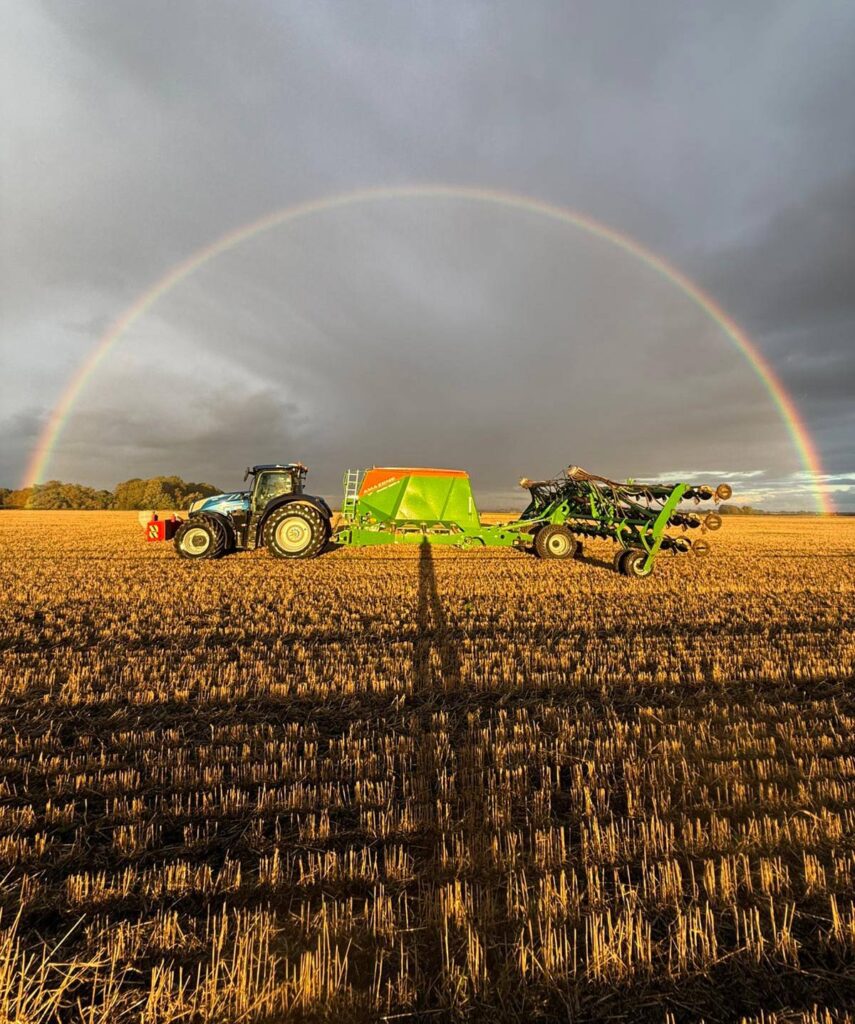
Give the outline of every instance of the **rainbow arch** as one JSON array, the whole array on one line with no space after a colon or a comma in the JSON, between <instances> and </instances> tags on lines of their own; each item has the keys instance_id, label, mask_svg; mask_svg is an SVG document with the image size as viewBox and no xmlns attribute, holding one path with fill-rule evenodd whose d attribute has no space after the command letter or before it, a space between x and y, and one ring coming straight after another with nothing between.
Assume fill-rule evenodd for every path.
<instances>
[{"instance_id":1,"label":"rainbow arch","mask_svg":"<svg viewBox=\"0 0 855 1024\"><path fill-rule=\"evenodd\" d=\"M230 249L270 229L319 213L347 206L388 200L446 198L491 204L532 213L576 227L627 252L674 284L716 323L746 359L763 384L781 416L802 465L810 477L818 512L833 512L832 502L818 481L825 474L821 460L797 406L758 347L721 306L678 269L629 236L575 210L511 192L465 186L416 184L356 190L315 199L285 207L226 233L177 264L136 298L107 329L66 385L41 434L26 467L21 487L28 487L44 477L54 449L74 407L91 377L122 336L155 302L204 264Z\"/></svg>"}]
</instances>

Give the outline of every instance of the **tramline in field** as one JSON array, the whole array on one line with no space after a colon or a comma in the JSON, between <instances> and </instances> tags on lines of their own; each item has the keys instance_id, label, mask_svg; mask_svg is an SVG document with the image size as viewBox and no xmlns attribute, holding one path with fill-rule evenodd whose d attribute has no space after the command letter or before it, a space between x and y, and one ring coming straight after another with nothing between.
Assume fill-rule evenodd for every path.
<instances>
[{"instance_id":1,"label":"tramline in field","mask_svg":"<svg viewBox=\"0 0 855 1024\"><path fill-rule=\"evenodd\" d=\"M330 543L349 546L426 543L462 548L511 547L535 552L540 558L565 559L580 555L584 538L608 538L618 545L614 567L626 576L649 576L659 552L706 554L709 546L703 535L691 541L686 533L719 530L723 520L714 510L704 514L684 506L728 499L732 492L728 484L710 485L616 482L571 466L559 477L535 482L524 477L519 484L530 492L531 500L518 519L496 524L482 522L476 507L468 474L463 470L405 467L381 467L345 472L341 517L334 526L331 508L323 498L305 493L306 467L301 463L257 465L245 471L252 484L248 490L221 494L195 502L174 534L174 546L183 559L212 559L233 551L266 547L276 558L314 558ZM150 540L164 539L163 532L148 530Z\"/></svg>"}]
</instances>

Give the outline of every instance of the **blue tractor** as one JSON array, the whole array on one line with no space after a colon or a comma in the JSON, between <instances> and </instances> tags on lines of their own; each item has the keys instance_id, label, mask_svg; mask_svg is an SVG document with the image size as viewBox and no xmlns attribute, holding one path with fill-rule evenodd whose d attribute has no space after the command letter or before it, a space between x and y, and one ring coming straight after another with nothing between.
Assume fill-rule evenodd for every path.
<instances>
[{"instance_id":1,"label":"blue tractor","mask_svg":"<svg viewBox=\"0 0 855 1024\"><path fill-rule=\"evenodd\" d=\"M221 494L198 500L191 505L188 518L174 534L174 546L179 556L186 559L213 559L230 552L266 547L272 555L282 558L306 558L320 553L330 538L332 513L324 498L303 493L307 467L301 463L256 465L247 469L243 480L252 479L252 486L247 490Z\"/></svg>"}]
</instances>

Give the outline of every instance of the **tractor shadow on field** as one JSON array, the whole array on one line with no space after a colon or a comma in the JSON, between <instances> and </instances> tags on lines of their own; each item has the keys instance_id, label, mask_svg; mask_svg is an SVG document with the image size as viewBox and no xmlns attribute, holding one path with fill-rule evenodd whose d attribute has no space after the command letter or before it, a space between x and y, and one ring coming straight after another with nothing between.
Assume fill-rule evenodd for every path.
<instances>
[{"instance_id":1,"label":"tractor shadow on field","mask_svg":"<svg viewBox=\"0 0 855 1024\"><path fill-rule=\"evenodd\" d=\"M412 704L414 715L411 725L415 739L416 770L420 779L425 812L425 824L433 840L438 825L436 807L440 777L447 770L466 729L467 700L461 690L462 667L456 638L451 630L439 595L431 546L426 540L420 545L418 565L418 588L416 618L417 634L413 650L412 683ZM428 857L432 856L432 840L424 852Z\"/></svg>"},{"instance_id":2,"label":"tractor shadow on field","mask_svg":"<svg viewBox=\"0 0 855 1024\"><path fill-rule=\"evenodd\" d=\"M441 978L443 969L441 957L442 935L435 919L440 912L437 903L441 874L442 850L449 828L449 809L460 810L460 794L453 791L458 783L448 783L471 769L468 739L469 702L462 688L462 667L458 637L450 626L439 593L431 544L424 540L419 547L416 622L417 633L413 646L411 716L407 728L412 738L413 775L411 786L418 802L419 828L409 844L425 909L424 917L410 935L408 944L411 954L430 978ZM421 993L423 1007L434 1013L442 1003L442 997L432 990ZM455 814L456 827L465 837L468 832L467 822Z\"/></svg>"},{"instance_id":3,"label":"tractor shadow on field","mask_svg":"<svg viewBox=\"0 0 855 1024\"><path fill-rule=\"evenodd\" d=\"M429 705L445 692L458 690L461 682L461 663L456 640L449 626L438 591L431 545L426 540L419 547L417 617L418 637L415 644L414 661L414 695ZM434 678L431 654L432 650L436 651L439 661L439 679Z\"/></svg>"}]
</instances>

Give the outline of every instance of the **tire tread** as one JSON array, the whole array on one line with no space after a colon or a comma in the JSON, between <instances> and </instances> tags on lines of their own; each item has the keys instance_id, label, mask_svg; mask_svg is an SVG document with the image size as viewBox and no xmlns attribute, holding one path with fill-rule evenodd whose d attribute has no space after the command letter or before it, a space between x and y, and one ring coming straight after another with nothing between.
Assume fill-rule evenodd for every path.
<instances>
[{"instance_id":1,"label":"tire tread","mask_svg":"<svg viewBox=\"0 0 855 1024\"><path fill-rule=\"evenodd\" d=\"M263 528L263 544L274 557L286 559L302 559L316 557L325 547L330 535L329 521L312 504L295 502L287 504L276 509L265 520ZM296 514L305 519L312 528L313 538L308 547L301 552L284 552L277 548L275 541L275 528L281 520Z\"/></svg>"}]
</instances>

